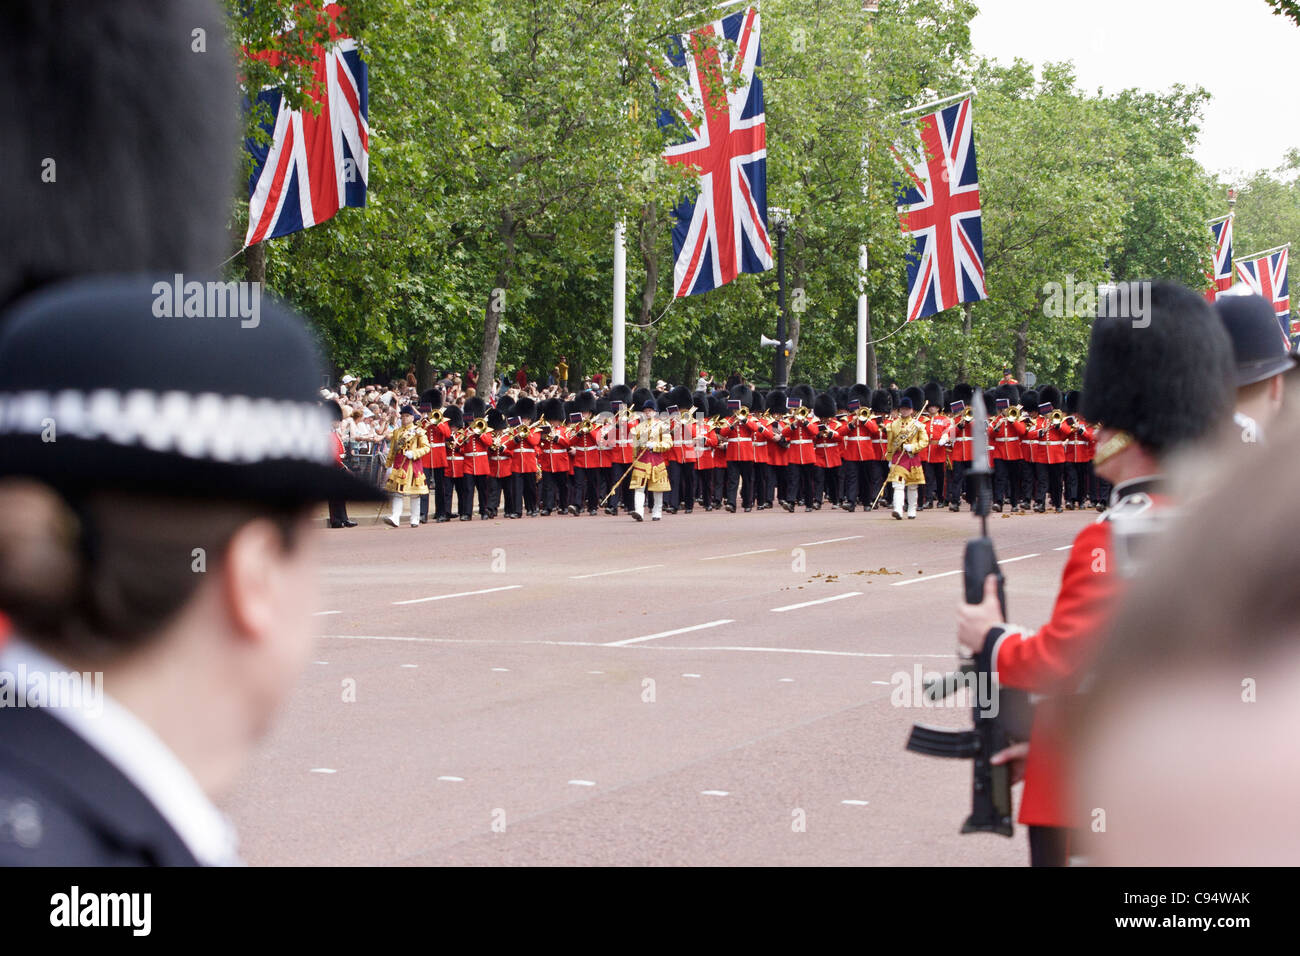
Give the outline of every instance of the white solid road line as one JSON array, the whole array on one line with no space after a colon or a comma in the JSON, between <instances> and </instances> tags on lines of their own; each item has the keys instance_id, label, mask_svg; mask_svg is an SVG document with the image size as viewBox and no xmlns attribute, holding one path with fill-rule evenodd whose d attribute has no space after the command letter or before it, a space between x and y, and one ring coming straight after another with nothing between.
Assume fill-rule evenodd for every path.
<instances>
[{"instance_id":1,"label":"white solid road line","mask_svg":"<svg viewBox=\"0 0 1300 956\"><path fill-rule=\"evenodd\" d=\"M855 535L851 536L816 541L795 545L798 547L807 547L824 544L835 543L852 540L861 539L865 535Z\"/></svg>"},{"instance_id":2,"label":"white solid road line","mask_svg":"<svg viewBox=\"0 0 1300 956\"><path fill-rule=\"evenodd\" d=\"M707 790L699 792L703 795L724 797L729 795L729 791L715 790Z\"/></svg>"},{"instance_id":3,"label":"white solid road line","mask_svg":"<svg viewBox=\"0 0 1300 956\"><path fill-rule=\"evenodd\" d=\"M701 558L698 560L705 561L710 561L758 554L776 552L775 548L768 548L751 551Z\"/></svg>"},{"instance_id":4,"label":"white solid road line","mask_svg":"<svg viewBox=\"0 0 1300 956\"><path fill-rule=\"evenodd\" d=\"M598 646L615 647L626 646L656 639L715 627L735 622L731 619L722 619L701 624L619 641L609 642Z\"/></svg>"},{"instance_id":5,"label":"white solid road line","mask_svg":"<svg viewBox=\"0 0 1300 956\"><path fill-rule=\"evenodd\" d=\"M312 616L322 616L340 614L342 611L334 610L328 610L324 611L314 612Z\"/></svg>"},{"instance_id":6,"label":"white solid road line","mask_svg":"<svg viewBox=\"0 0 1300 956\"><path fill-rule=\"evenodd\" d=\"M590 787L596 785L594 781L576 779L568 780L568 784L578 786L585 786Z\"/></svg>"},{"instance_id":7,"label":"white solid road line","mask_svg":"<svg viewBox=\"0 0 1300 956\"><path fill-rule=\"evenodd\" d=\"M1062 547L1058 547L1053 549L1055 551L1064 551L1073 549L1073 544L1067 545Z\"/></svg>"},{"instance_id":8,"label":"white solid road line","mask_svg":"<svg viewBox=\"0 0 1300 956\"><path fill-rule=\"evenodd\" d=\"M847 799L840 802L843 804L853 806L864 806L868 805L868 801L862 800Z\"/></svg>"},{"instance_id":9,"label":"white solid road line","mask_svg":"<svg viewBox=\"0 0 1300 956\"><path fill-rule=\"evenodd\" d=\"M661 564L660 564L592 573L587 574L570 576L570 579L583 579L609 575L628 573L638 571L665 567Z\"/></svg>"},{"instance_id":10,"label":"white solid road line","mask_svg":"<svg viewBox=\"0 0 1300 956\"><path fill-rule=\"evenodd\" d=\"M313 768L309 771L313 773L326 774L332 774L337 773L337 770L329 768Z\"/></svg>"},{"instance_id":11,"label":"white solid road line","mask_svg":"<svg viewBox=\"0 0 1300 956\"><path fill-rule=\"evenodd\" d=\"M562 646L588 648L605 648L611 646L634 650L687 651L721 651L800 654L909 660L922 659L952 659L954 654L898 653L845 651L779 647L745 646L705 646L638 644L630 645L621 643L613 645L590 642L533 640L529 641L504 641L488 639L478 640L469 639L358 635L321 635L322 639L387 641L441 644L467 644L523 646L528 645Z\"/></svg>"},{"instance_id":12,"label":"white solid road line","mask_svg":"<svg viewBox=\"0 0 1300 956\"><path fill-rule=\"evenodd\" d=\"M849 592L826 598L780 607L769 609L773 612L784 612L827 603L837 601L855 596L859 596L864 592L858 592Z\"/></svg>"},{"instance_id":13,"label":"white solid road line","mask_svg":"<svg viewBox=\"0 0 1300 956\"><path fill-rule=\"evenodd\" d=\"M963 573L961 569L919 577L899 582L892 582L890 586L903 586L921 582L933 580ZM1010 558L999 560L997 564L1001 565L1035 557L1041 556L1041 553L1031 553Z\"/></svg>"},{"instance_id":14,"label":"white solid road line","mask_svg":"<svg viewBox=\"0 0 1300 956\"><path fill-rule=\"evenodd\" d=\"M465 778L457 776L440 776L437 778L439 781L454 782L464 782Z\"/></svg>"},{"instance_id":15,"label":"white solid road line","mask_svg":"<svg viewBox=\"0 0 1300 956\"><path fill-rule=\"evenodd\" d=\"M423 598L391 602L395 605L407 605L490 593L522 588L522 585L511 585L480 590L427 597Z\"/></svg>"}]
</instances>

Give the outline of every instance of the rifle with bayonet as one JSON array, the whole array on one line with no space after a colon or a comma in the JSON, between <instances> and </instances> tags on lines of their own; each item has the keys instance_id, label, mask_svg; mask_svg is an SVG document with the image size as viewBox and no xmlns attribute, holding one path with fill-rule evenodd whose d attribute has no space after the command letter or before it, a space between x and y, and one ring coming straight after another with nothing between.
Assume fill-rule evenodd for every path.
<instances>
[{"instance_id":1,"label":"rifle with bayonet","mask_svg":"<svg viewBox=\"0 0 1300 956\"><path fill-rule=\"evenodd\" d=\"M929 756L973 760L972 810L960 832L995 832L1009 837L1013 834L1010 767L991 765L991 757L1016 741L1028 739L1030 708L1027 692L993 685L992 641L986 641L981 652L964 660L958 672L927 683L924 690L927 700L940 701L965 686L972 697L973 729L959 732L914 724L906 745L908 750ZM983 602L986 577L995 575L1002 618L1006 620L1004 580L988 530L991 499L987 413L981 392L976 390L973 397L973 458L968 477L974 483L975 499L974 510L981 522L981 535L967 542L964 557L964 586L966 603L976 604Z\"/></svg>"}]
</instances>

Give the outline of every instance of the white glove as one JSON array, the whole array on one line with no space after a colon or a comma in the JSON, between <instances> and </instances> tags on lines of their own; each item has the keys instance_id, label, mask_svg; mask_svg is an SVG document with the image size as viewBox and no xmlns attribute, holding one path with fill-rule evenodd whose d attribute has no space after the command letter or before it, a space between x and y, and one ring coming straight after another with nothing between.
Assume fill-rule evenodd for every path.
<instances>
[{"instance_id":1,"label":"white glove","mask_svg":"<svg viewBox=\"0 0 1300 956\"><path fill-rule=\"evenodd\" d=\"M408 450L403 453L407 459L414 461L419 459L421 456L412 450Z\"/></svg>"},{"instance_id":2,"label":"white glove","mask_svg":"<svg viewBox=\"0 0 1300 956\"><path fill-rule=\"evenodd\" d=\"M946 447L951 444L951 439L946 435L940 438L939 443L941 446Z\"/></svg>"},{"instance_id":3,"label":"white glove","mask_svg":"<svg viewBox=\"0 0 1300 956\"><path fill-rule=\"evenodd\" d=\"M913 454L914 450L914 446L909 443L902 445L904 453L909 455Z\"/></svg>"}]
</instances>

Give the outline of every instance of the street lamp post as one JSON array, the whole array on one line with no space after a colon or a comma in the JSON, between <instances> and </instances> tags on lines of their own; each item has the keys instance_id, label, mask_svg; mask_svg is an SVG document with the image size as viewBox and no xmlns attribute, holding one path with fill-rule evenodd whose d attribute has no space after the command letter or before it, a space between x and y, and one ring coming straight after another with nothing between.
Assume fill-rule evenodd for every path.
<instances>
[{"instance_id":1,"label":"street lamp post","mask_svg":"<svg viewBox=\"0 0 1300 956\"><path fill-rule=\"evenodd\" d=\"M773 207L768 210L775 224L777 238L778 278L778 309L776 343L773 371L773 388L786 388L788 375L787 322L784 259L784 248L785 238L788 228L788 214L786 210Z\"/></svg>"}]
</instances>

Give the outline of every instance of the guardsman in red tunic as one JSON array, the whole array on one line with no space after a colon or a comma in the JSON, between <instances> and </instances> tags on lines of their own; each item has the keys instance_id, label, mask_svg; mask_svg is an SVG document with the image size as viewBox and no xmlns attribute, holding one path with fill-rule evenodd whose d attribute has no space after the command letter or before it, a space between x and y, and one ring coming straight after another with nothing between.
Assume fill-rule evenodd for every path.
<instances>
[{"instance_id":1,"label":"guardsman in red tunic","mask_svg":"<svg viewBox=\"0 0 1300 956\"><path fill-rule=\"evenodd\" d=\"M731 414L718 433L726 440L727 477L726 482L726 510L734 514L737 507L737 491L741 488L741 502L746 512L752 511L755 496L754 477L755 458L754 443L757 436L765 433L761 419L750 411L754 396L748 386L739 385L732 389L733 398L727 402Z\"/></svg>"},{"instance_id":2,"label":"guardsman in red tunic","mask_svg":"<svg viewBox=\"0 0 1300 956\"><path fill-rule=\"evenodd\" d=\"M676 386L669 391L664 404L664 418L672 432L673 446L667 454L666 464L670 487L663 509L670 514L675 514L693 501L694 485L694 464L698 455L694 448L691 394L684 387Z\"/></svg>"},{"instance_id":3,"label":"guardsman in red tunic","mask_svg":"<svg viewBox=\"0 0 1300 956\"><path fill-rule=\"evenodd\" d=\"M507 518L511 515L507 491L513 471L513 463L510 448L502 439L507 423L501 412L494 408L489 411L487 418L489 425L492 429L488 458L488 480L487 484L488 518L494 519L497 515L504 491L507 495Z\"/></svg>"},{"instance_id":4,"label":"guardsman in red tunic","mask_svg":"<svg viewBox=\"0 0 1300 956\"><path fill-rule=\"evenodd\" d=\"M966 400L959 398L950 403L949 409L952 420L948 430L941 441L950 449L951 469L948 478L948 506L951 511L959 511L965 490L965 479L972 457L972 420L967 414ZM958 385L953 390L954 395L960 395L962 386ZM973 395L973 391L968 391L967 396Z\"/></svg>"},{"instance_id":5,"label":"guardsman in red tunic","mask_svg":"<svg viewBox=\"0 0 1300 956\"><path fill-rule=\"evenodd\" d=\"M813 441L814 457L814 478L813 501L815 510L820 510L824 497L828 497L833 505L838 501L839 483L839 468L842 460L841 451L842 436L845 424L836 417L836 402L830 393L823 393L814 400L814 411L822 426Z\"/></svg>"},{"instance_id":6,"label":"guardsman in red tunic","mask_svg":"<svg viewBox=\"0 0 1300 956\"><path fill-rule=\"evenodd\" d=\"M951 428L953 421L942 409L942 390L936 386L933 394L927 392L927 416L926 425L928 444L922 452L923 469L926 479L924 509L933 509L943 504L948 467L949 446L941 441Z\"/></svg>"},{"instance_id":7,"label":"guardsman in red tunic","mask_svg":"<svg viewBox=\"0 0 1300 956\"><path fill-rule=\"evenodd\" d=\"M1092 436L1091 430L1078 413L1082 393L1076 390L1071 390L1064 395L1064 409L1066 417L1063 423L1066 436L1064 474L1066 510L1081 509L1089 491L1089 452Z\"/></svg>"},{"instance_id":8,"label":"guardsman in red tunic","mask_svg":"<svg viewBox=\"0 0 1300 956\"><path fill-rule=\"evenodd\" d=\"M512 410L515 416L507 422L513 436L508 443L512 459L511 486L516 519L526 512L531 517L538 516L538 484L540 480L540 467L538 452L540 437L536 426L532 424L536 411L536 401L526 397L522 397L515 402ZM508 517L510 511L508 494Z\"/></svg>"},{"instance_id":9,"label":"guardsman in red tunic","mask_svg":"<svg viewBox=\"0 0 1300 956\"><path fill-rule=\"evenodd\" d=\"M1172 453L1208 437L1231 415L1231 352L1210 306L1197 294L1171 283L1153 282L1141 293L1120 287L1113 301L1098 303L1084 379L1082 414L1101 423L1095 465L1100 475L1115 483L1108 512L1079 531L1068 557L1050 620L1037 630L1003 622L994 577L988 579L983 602L959 606L958 640L974 654L991 641L994 682L1038 695L1030 739L993 756L995 764L1024 762L1024 787L1018 820L1028 826L1031 864L1064 866L1070 857L1071 831L1087 827L1091 821L1074 816L1067 795L1072 786L1063 753L1065 713L1070 695L1081 692L1125 583L1120 571L1143 550L1129 545L1162 503L1159 477ZM1097 807L1087 796L1088 781L1078 781L1078 807ZM1148 302L1140 323L1123 304L1135 301ZM1009 603L1015 607L1014 582L1007 588ZM1194 384L1195 402L1187 401L1189 382Z\"/></svg>"},{"instance_id":10,"label":"guardsman in red tunic","mask_svg":"<svg viewBox=\"0 0 1300 956\"><path fill-rule=\"evenodd\" d=\"M451 427L444 418L442 390L436 387L425 392L422 399L431 408L422 423L431 450L420 462L430 492L421 498L421 522L427 522L429 514L430 494L433 498L435 522L442 523L450 520L450 488L446 473L447 461L446 444L451 433Z\"/></svg>"},{"instance_id":11,"label":"guardsman in red tunic","mask_svg":"<svg viewBox=\"0 0 1300 956\"><path fill-rule=\"evenodd\" d=\"M1044 420L1039 436L1043 449L1042 456L1044 468L1040 474L1044 477L1046 490L1057 513L1063 513L1063 497L1064 465L1066 458L1066 431L1063 427L1064 414L1060 409L1062 398L1060 390L1049 384L1040 389L1040 415ZM1040 498L1038 511L1042 512L1046 510L1045 500Z\"/></svg>"},{"instance_id":12,"label":"guardsman in red tunic","mask_svg":"<svg viewBox=\"0 0 1300 956\"><path fill-rule=\"evenodd\" d=\"M710 409L710 422L705 435L705 445L711 452L712 468L704 474L704 499L706 503L706 510L714 510L722 508L727 468L726 438L720 432L727 415L727 408L725 400L715 394L709 397Z\"/></svg>"},{"instance_id":13,"label":"guardsman in red tunic","mask_svg":"<svg viewBox=\"0 0 1300 956\"><path fill-rule=\"evenodd\" d=\"M466 503L465 470L465 460L462 444L466 438L462 411L458 406L452 405L445 408L445 420L449 427L446 450L447 454L447 479L449 488L455 491L457 502L457 512L461 521L472 520L471 507ZM472 496L472 482L469 492ZM447 504L450 509L450 496Z\"/></svg>"},{"instance_id":14,"label":"guardsman in red tunic","mask_svg":"<svg viewBox=\"0 0 1300 956\"><path fill-rule=\"evenodd\" d=\"M570 439L563 423L565 413L563 402L555 398L545 400L542 406L543 423L539 429L539 453L542 473L541 492L541 516L548 516L557 509L557 503L562 505L563 484L566 480L570 469L568 447Z\"/></svg>"},{"instance_id":15,"label":"guardsman in red tunic","mask_svg":"<svg viewBox=\"0 0 1300 956\"><path fill-rule=\"evenodd\" d=\"M486 418L487 406L485 401L475 396L465 401L464 414L468 421L465 427L465 437L461 449L465 460L463 482L465 493L461 502L461 521L472 516L473 494L477 492L479 518L484 521L490 517L488 496L489 454L493 440L491 427Z\"/></svg>"},{"instance_id":16,"label":"guardsman in red tunic","mask_svg":"<svg viewBox=\"0 0 1300 956\"><path fill-rule=\"evenodd\" d=\"M782 429L782 434L787 444L787 497L781 504L792 514L802 493L806 512L814 511L813 496L815 484L816 453L813 442L821 430L821 426L802 397L787 399L787 405L793 407Z\"/></svg>"},{"instance_id":17,"label":"guardsman in red tunic","mask_svg":"<svg viewBox=\"0 0 1300 956\"><path fill-rule=\"evenodd\" d=\"M874 501L876 507L888 508L890 504L885 499L885 480L888 470L887 439L887 428L892 415L892 401L889 391L878 389L871 394L872 420L877 427L877 434L872 440L868 453L868 480L865 496L869 508Z\"/></svg>"},{"instance_id":18,"label":"guardsman in red tunic","mask_svg":"<svg viewBox=\"0 0 1300 956\"><path fill-rule=\"evenodd\" d=\"M848 400L849 414L843 437L844 444L842 469L844 486L842 508L852 513L860 503L864 508L870 505L872 499L865 497L869 485L868 464L872 441L880 430L872 417L870 408L862 406L861 398L855 397Z\"/></svg>"},{"instance_id":19,"label":"guardsman in red tunic","mask_svg":"<svg viewBox=\"0 0 1300 956\"><path fill-rule=\"evenodd\" d=\"M570 449L574 471L574 497L569 509L570 514L579 515L585 505L588 515L595 516L601 496L599 473L601 468L603 424L594 418L595 396L589 391L583 391L576 399L577 419L570 427L571 440Z\"/></svg>"},{"instance_id":20,"label":"guardsman in red tunic","mask_svg":"<svg viewBox=\"0 0 1300 956\"><path fill-rule=\"evenodd\" d=\"M990 442L994 459L994 469L992 491L992 511L1002 512L1004 500L1014 512L1020 499L1020 466L1022 451L1022 440L1027 432L1023 410L1018 407L1012 409L1012 398L1004 392L996 400L997 415L989 422Z\"/></svg>"},{"instance_id":21,"label":"guardsman in red tunic","mask_svg":"<svg viewBox=\"0 0 1300 956\"><path fill-rule=\"evenodd\" d=\"M611 462L607 488L617 487L615 494L610 497L606 504L606 514L616 515L621 502L626 512L632 507L632 494L624 475L631 465L634 455L632 448L631 433L638 419L629 404L632 399L631 389L623 383L612 387L610 391L610 405L613 421L606 435L606 441L609 445L608 458Z\"/></svg>"},{"instance_id":22,"label":"guardsman in red tunic","mask_svg":"<svg viewBox=\"0 0 1300 956\"><path fill-rule=\"evenodd\" d=\"M1039 418L1039 393L1032 389L1026 389L1021 394L1021 401L1024 411L1023 421L1026 427L1026 433L1021 443L1022 450L1021 485L1021 508L1025 511L1030 510L1038 495L1036 488L1038 477L1037 467L1046 447L1038 440Z\"/></svg>"}]
</instances>

